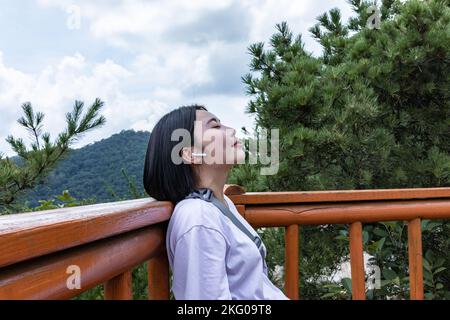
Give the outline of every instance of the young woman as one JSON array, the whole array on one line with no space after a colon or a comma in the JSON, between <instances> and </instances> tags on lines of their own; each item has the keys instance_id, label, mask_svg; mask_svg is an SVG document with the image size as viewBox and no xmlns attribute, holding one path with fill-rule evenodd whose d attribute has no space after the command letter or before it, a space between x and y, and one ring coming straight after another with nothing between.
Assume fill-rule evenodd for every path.
<instances>
[{"instance_id":1,"label":"young woman","mask_svg":"<svg viewBox=\"0 0 450 320\"><path fill-rule=\"evenodd\" d=\"M226 126L202 105L184 106L172 111L161 118L152 131L149 142L145 161L143 182L146 192L156 200L170 201L175 205L174 210L168 225L166 244L169 261L173 276L171 289L176 299L194 300L225 299L272 300L289 299L269 280L265 258L266 248L262 242L259 249L251 239L213 204L202 199L185 198L193 191L204 187L211 190L216 198L229 209L250 232L255 237L256 232L241 216L232 202L223 192L229 171L234 164L241 163L246 158L242 146L235 136L236 130ZM180 144L180 132L188 133L189 138Z\"/></svg>"}]
</instances>

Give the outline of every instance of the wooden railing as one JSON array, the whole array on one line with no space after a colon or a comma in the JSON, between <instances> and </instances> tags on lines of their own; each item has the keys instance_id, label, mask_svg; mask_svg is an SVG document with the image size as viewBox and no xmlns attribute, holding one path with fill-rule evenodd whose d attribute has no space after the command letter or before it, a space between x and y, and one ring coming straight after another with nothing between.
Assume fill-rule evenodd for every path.
<instances>
[{"instance_id":1,"label":"wooden railing","mask_svg":"<svg viewBox=\"0 0 450 320\"><path fill-rule=\"evenodd\" d=\"M105 299L132 299L131 272L134 267L149 260L149 285L148 295L150 299L169 299L169 269L165 247L165 237L166 223L172 214L173 206L168 202L155 202L151 198L126 201L19 214L0 216L0 299L69 299L99 284L104 284ZM79 287L76 282L69 282L79 275Z\"/></svg>"},{"instance_id":2,"label":"wooden railing","mask_svg":"<svg viewBox=\"0 0 450 320\"><path fill-rule=\"evenodd\" d=\"M131 271L140 264L148 260L148 299L169 299L169 269L165 246L165 230L174 206L167 202L157 202L149 198L135 200L0 216L0 299L69 299L99 284L104 284L105 299L132 299L132 286ZM239 186L227 185L224 191L235 204L241 215L254 227L285 227L285 294L292 299L299 299L299 225L340 224L350 224L350 252L353 299L365 299L365 278L363 258L362 224L370 222L404 220L408 221L408 235L411 299L423 299L421 219L450 219L450 188L325 191L303 192L246 192ZM80 281L78 287L69 282L78 275Z\"/></svg>"},{"instance_id":3,"label":"wooden railing","mask_svg":"<svg viewBox=\"0 0 450 320\"><path fill-rule=\"evenodd\" d=\"M375 190L310 191L306 192L254 192L246 193L236 185L230 191L230 197L243 217L255 228L264 227L285 227L285 294L292 299L299 299L299 261L298 252L299 240L298 225L345 224L349 224L351 277L352 281L352 298L358 300L365 300L365 274L363 256L362 224L371 222L388 221L408 221L408 247L410 278L410 299L423 300L422 247L421 219L450 219L450 188L381 189Z\"/></svg>"}]
</instances>

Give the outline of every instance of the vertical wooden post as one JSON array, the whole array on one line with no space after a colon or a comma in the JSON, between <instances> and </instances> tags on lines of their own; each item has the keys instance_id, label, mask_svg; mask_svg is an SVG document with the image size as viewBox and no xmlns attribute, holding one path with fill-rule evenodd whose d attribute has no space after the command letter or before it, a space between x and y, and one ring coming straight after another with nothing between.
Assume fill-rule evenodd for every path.
<instances>
[{"instance_id":1,"label":"vertical wooden post","mask_svg":"<svg viewBox=\"0 0 450 320\"><path fill-rule=\"evenodd\" d=\"M423 287L423 272L422 249L421 219L417 218L412 220L408 222L408 248L409 262L410 284L410 300L423 300L424 296Z\"/></svg>"},{"instance_id":2,"label":"vertical wooden post","mask_svg":"<svg viewBox=\"0 0 450 320\"><path fill-rule=\"evenodd\" d=\"M104 296L105 300L132 300L133 296L132 291L132 270L129 270L111 279L104 284Z\"/></svg>"},{"instance_id":3,"label":"vertical wooden post","mask_svg":"<svg viewBox=\"0 0 450 320\"><path fill-rule=\"evenodd\" d=\"M293 224L295 225L290 225L285 228L285 291L286 295L292 300L299 300L299 256L298 252L299 246L299 229L297 224Z\"/></svg>"},{"instance_id":4,"label":"vertical wooden post","mask_svg":"<svg viewBox=\"0 0 450 320\"><path fill-rule=\"evenodd\" d=\"M148 300L170 300L169 275L169 266L167 254L166 250L163 250L163 252L149 260L148 265Z\"/></svg>"},{"instance_id":5,"label":"vertical wooden post","mask_svg":"<svg viewBox=\"0 0 450 320\"><path fill-rule=\"evenodd\" d=\"M365 300L365 275L363 253L362 222L355 222L350 225L349 237L350 235L350 259L351 267L352 289L352 300Z\"/></svg>"}]
</instances>

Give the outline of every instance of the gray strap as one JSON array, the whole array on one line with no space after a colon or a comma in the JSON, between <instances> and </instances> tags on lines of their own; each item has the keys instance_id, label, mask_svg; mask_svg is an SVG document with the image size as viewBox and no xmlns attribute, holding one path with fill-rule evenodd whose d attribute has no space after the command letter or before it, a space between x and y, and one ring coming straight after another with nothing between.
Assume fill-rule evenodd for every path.
<instances>
[{"instance_id":1,"label":"gray strap","mask_svg":"<svg viewBox=\"0 0 450 320\"><path fill-rule=\"evenodd\" d=\"M227 216L231 221L253 241L254 241L258 248L259 249L261 242L260 238L256 235L253 235L237 218L223 203L214 196L213 195L211 199L211 203L212 203L221 210L223 214Z\"/></svg>"},{"instance_id":2,"label":"gray strap","mask_svg":"<svg viewBox=\"0 0 450 320\"><path fill-rule=\"evenodd\" d=\"M226 216L244 233L254 242L258 249L264 261L264 256L261 244L262 244L261 240L258 235L253 235L237 218L220 200L216 198L211 190L206 188L202 188L195 191L188 195L186 198L199 198L213 204Z\"/></svg>"}]
</instances>

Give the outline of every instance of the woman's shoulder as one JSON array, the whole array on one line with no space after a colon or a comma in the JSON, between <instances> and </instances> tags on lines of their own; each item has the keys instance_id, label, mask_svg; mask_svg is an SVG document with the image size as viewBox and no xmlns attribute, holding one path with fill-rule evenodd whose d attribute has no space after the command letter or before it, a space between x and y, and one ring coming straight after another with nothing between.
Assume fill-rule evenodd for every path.
<instances>
[{"instance_id":1,"label":"woman's shoulder","mask_svg":"<svg viewBox=\"0 0 450 320\"><path fill-rule=\"evenodd\" d=\"M224 198L225 198L229 206L230 207L234 207L235 209L235 205L234 204L228 196L224 194Z\"/></svg>"},{"instance_id":2,"label":"woman's shoulder","mask_svg":"<svg viewBox=\"0 0 450 320\"><path fill-rule=\"evenodd\" d=\"M176 204L170 219L169 227L172 232L174 232L174 236L180 235L196 226L203 226L211 229L215 229L222 233L223 226L220 217L220 211L213 204L200 199L184 199Z\"/></svg>"}]
</instances>

